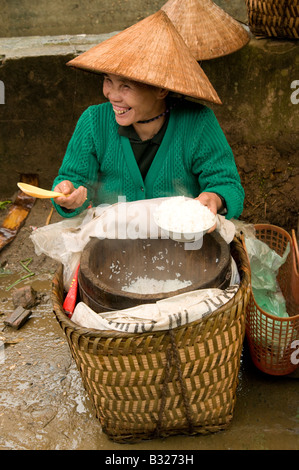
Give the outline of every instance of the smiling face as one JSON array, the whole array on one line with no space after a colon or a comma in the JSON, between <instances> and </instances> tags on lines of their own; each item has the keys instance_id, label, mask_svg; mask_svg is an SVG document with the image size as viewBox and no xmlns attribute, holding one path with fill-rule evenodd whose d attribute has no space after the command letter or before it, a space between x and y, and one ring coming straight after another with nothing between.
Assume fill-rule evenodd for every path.
<instances>
[{"instance_id":1,"label":"smiling face","mask_svg":"<svg viewBox=\"0 0 299 470\"><path fill-rule=\"evenodd\" d=\"M105 74L103 85L103 94L111 103L114 111L116 120L119 125L126 126L138 123L138 121L147 120L156 116L165 111L165 96L167 95L167 91L162 89L129 80L116 75L109 74Z\"/></svg>"}]
</instances>

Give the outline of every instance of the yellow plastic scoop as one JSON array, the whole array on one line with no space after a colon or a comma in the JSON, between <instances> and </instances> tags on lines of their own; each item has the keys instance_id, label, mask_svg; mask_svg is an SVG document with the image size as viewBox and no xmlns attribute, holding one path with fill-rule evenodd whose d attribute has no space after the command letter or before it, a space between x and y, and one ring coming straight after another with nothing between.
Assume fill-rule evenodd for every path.
<instances>
[{"instance_id":1,"label":"yellow plastic scoop","mask_svg":"<svg viewBox=\"0 0 299 470\"><path fill-rule=\"evenodd\" d=\"M46 198L53 198L61 196L66 196L65 194L58 192L50 191L25 183L18 182L17 185L24 193L30 196L43 199Z\"/></svg>"}]
</instances>

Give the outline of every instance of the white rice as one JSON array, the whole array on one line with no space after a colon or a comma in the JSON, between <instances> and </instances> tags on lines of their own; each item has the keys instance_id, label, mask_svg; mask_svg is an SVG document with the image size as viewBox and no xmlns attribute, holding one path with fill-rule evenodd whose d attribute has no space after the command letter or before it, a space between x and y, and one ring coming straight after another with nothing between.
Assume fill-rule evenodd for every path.
<instances>
[{"instance_id":1,"label":"white rice","mask_svg":"<svg viewBox=\"0 0 299 470\"><path fill-rule=\"evenodd\" d=\"M169 292L178 290L189 286L193 283L190 281L181 281L177 279L171 280L159 280L150 278L146 277L139 277L134 280L128 285L122 287L122 290L128 292L142 294L155 294Z\"/></svg>"},{"instance_id":2,"label":"white rice","mask_svg":"<svg viewBox=\"0 0 299 470\"><path fill-rule=\"evenodd\" d=\"M170 198L160 204L155 213L155 219L157 224L164 229L172 232L183 233L199 233L210 228L215 224L216 218L214 214L205 206L199 201L195 199L188 199L183 196Z\"/></svg>"}]
</instances>

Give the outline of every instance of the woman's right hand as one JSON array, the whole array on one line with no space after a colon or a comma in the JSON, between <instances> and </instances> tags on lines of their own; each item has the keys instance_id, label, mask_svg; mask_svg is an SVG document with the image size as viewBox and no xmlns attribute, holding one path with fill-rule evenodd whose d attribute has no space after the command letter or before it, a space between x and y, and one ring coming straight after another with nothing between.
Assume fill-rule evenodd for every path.
<instances>
[{"instance_id":1,"label":"woman's right hand","mask_svg":"<svg viewBox=\"0 0 299 470\"><path fill-rule=\"evenodd\" d=\"M71 181L67 180L64 180L57 185L54 189L54 191L63 193L65 196L55 197L55 201L58 205L70 210L75 209L82 206L87 199L87 190L84 186L80 186L80 187L76 189Z\"/></svg>"}]
</instances>

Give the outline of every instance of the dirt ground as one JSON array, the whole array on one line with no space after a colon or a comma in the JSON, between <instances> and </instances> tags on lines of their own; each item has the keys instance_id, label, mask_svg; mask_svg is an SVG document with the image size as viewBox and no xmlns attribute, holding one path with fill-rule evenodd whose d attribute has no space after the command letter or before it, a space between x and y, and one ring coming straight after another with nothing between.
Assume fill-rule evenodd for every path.
<instances>
[{"instance_id":1,"label":"dirt ground","mask_svg":"<svg viewBox=\"0 0 299 470\"><path fill-rule=\"evenodd\" d=\"M36 200L35 204L15 239L0 252L0 347L0 377L0 449L94 449L99 450L152 449L211 449L290 449L299 450L299 439L298 377L271 377L261 373L253 367L245 351L242 363L235 416L230 430L205 437L174 437L164 440L156 440L127 447L111 442L102 432L71 356L65 339L53 314L50 295L52 278L58 263L43 255L37 256L29 236L34 228L45 225L51 210L50 200ZM245 205L241 219L251 223L269 223L280 226L288 231L297 230L298 218L298 195L299 181L298 154L282 154L273 147L234 145L233 149L239 171L246 194ZM30 259L30 270L36 274L16 286L31 285L37 292L38 302L32 310L32 315L25 325L18 331L4 325L4 320L14 309L11 285L26 273L19 262ZM54 223L62 219L54 211L49 222ZM9 206L0 212L0 224L7 213ZM15 196L12 191L4 200L12 200Z\"/></svg>"},{"instance_id":2,"label":"dirt ground","mask_svg":"<svg viewBox=\"0 0 299 470\"><path fill-rule=\"evenodd\" d=\"M232 146L242 183L245 190L245 200L244 209L240 219L252 223L269 223L283 228L290 233L293 228L297 234L299 199L299 150L294 153L283 153L270 146L258 146L237 145Z\"/></svg>"}]
</instances>

